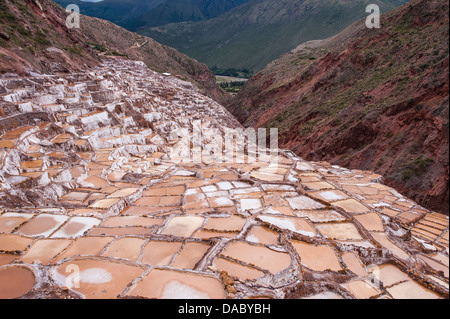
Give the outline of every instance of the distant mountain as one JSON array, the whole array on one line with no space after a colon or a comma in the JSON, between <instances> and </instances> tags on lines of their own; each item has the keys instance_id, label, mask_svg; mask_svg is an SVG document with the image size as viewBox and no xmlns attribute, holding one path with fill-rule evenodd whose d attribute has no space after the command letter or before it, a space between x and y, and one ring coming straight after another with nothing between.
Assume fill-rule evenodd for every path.
<instances>
[{"instance_id":1,"label":"distant mountain","mask_svg":"<svg viewBox=\"0 0 450 319\"><path fill-rule=\"evenodd\" d=\"M384 176L387 183L425 207L448 214L449 210L449 3L439 0L412 0L407 4L382 16L380 29L367 29L363 20L357 22L333 38L305 43L270 64L248 81L238 96L229 103L228 108L245 126L256 127L279 128L281 147L292 150L306 160L323 161L353 169L372 170Z\"/></svg>"},{"instance_id":2,"label":"distant mountain","mask_svg":"<svg viewBox=\"0 0 450 319\"><path fill-rule=\"evenodd\" d=\"M197 21L210 19L218 16L237 6L249 1L250 0L103 0L99 1L95 0L52 0L66 8L69 4L75 4L79 6L82 14L107 20L133 31L137 29L163 25L176 22L189 21Z\"/></svg>"},{"instance_id":3,"label":"distant mountain","mask_svg":"<svg viewBox=\"0 0 450 319\"><path fill-rule=\"evenodd\" d=\"M110 21L122 27L135 19L166 1L167 0L105 0L97 2L90 0L52 0L65 8L71 4L75 4L79 6L82 14Z\"/></svg>"},{"instance_id":4,"label":"distant mountain","mask_svg":"<svg viewBox=\"0 0 450 319\"><path fill-rule=\"evenodd\" d=\"M215 66L222 68L245 68L257 71L265 67L268 63L302 43L310 40L326 38L338 33L353 22L367 15L365 11L367 5L374 3L380 5L382 12L390 10L406 2L406 0L320 0L251 0L213 19L196 22L184 22L144 29L139 29L139 33L149 36L160 42L173 47L200 61L207 63L210 67Z\"/></svg>"},{"instance_id":5,"label":"distant mountain","mask_svg":"<svg viewBox=\"0 0 450 319\"><path fill-rule=\"evenodd\" d=\"M158 6L129 23L125 27L133 31L144 28L165 25L171 23L189 21L199 21L214 18L228 11L249 1L250 0L166 0Z\"/></svg>"},{"instance_id":6,"label":"distant mountain","mask_svg":"<svg viewBox=\"0 0 450 319\"><path fill-rule=\"evenodd\" d=\"M62 7L49 0L0 0L0 74L11 73L25 75L35 72L55 73L59 72L84 71L89 67L97 65L103 55L121 56L130 59L143 61L151 69L158 72L167 72L181 77L195 84L209 96L219 101L225 94L216 83L214 74L203 64L167 46L161 44L150 38L139 35L122 28L108 21L86 16L81 16L80 29L67 29L66 24L66 19L68 15Z\"/></svg>"}]
</instances>

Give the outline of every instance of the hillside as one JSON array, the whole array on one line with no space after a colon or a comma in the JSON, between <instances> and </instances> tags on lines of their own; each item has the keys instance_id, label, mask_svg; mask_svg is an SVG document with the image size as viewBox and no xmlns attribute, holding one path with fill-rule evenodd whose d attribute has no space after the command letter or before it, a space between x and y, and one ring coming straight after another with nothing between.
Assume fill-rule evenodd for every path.
<instances>
[{"instance_id":1,"label":"hillside","mask_svg":"<svg viewBox=\"0 0 450 319\"><path fill-rule=\"evenodd\" d=\"M110 21L123 27L143 14L155 8L167 0L105 0L98 2L88 2L80 0L53 0L65 8L70 4L74 4L78 5L82 14Z\"/></svg>"},{"instance_id":2,"label":"hillside","mask_svg":"<svg viewBox=\"0 0 450 319\"><path fill-rule=\"evenodd\" d=\"M265 67L268 63L294 48L299 44L310 40L326 38L336 34L350 24L366 15L365 10L366 6L375 1L363 0L354 1L334 0L317 1L313 0L252 0L231 10L216 18L198 22L185 22L138 30L141 34L149 36L207 64L211 67L249 69L253 71L258 71ZM376 2L383 12L394 8L406 2L405 0L384 0Z\"/></svg>"},{"instance_id":3,"label":"hillside","mask_svg":"<svg viewBox=\"0 0 450 319\"><path fill-rule=\"evenodd\" d=\"M166 0L164 2L128 23L125 27L128 29L135 31L139 29L165 25L171 23L189 21L198 21L212 19L250 0Z\"/></svg>"},{"instance_id":4,"label":"hillside","mask_svg":"<svg viewBox=\"0 0 450 319\"><path fill-rule=\"evenodd\" d=\"M206 66L182 54L174 49L158 43L152 39L130 32L110 22L86 16L81 16L80 29L68 29L65 24L67 14L60 6L49 0L7 0L0 3L0 72L5 73L28 74L33 71L50 73L74 71L81 70L98 64L100 57L104 55L123 56L132 59L144 61L148 67L158 72L168 72L195 83L210 96L218 100L224 96L224 92L216 85L214 75Z\"/></svg>"},{"instance_id":5,"label":"hillside","mask_svg":"<svg viewBox=\"0 0 450 319\"><path fill-rule=\"evenodd\" d=\"M365 27L364 21L359 21L335 37L327 40L307 43L272 63L248 82L240 94L229 105L229 109L245 126L264 127L278 127L280 131L280 144L309 160L325 160L345 167L374 170L385 177L387 183L425 206L448 214L449 196L449 145L448 92L449 88L448 67L449 63L448 38L449 27L448 16L448 4L441 1L414 0L400 8L382 17L382 28L370 30Z\"/></svg>"}]
</instances>

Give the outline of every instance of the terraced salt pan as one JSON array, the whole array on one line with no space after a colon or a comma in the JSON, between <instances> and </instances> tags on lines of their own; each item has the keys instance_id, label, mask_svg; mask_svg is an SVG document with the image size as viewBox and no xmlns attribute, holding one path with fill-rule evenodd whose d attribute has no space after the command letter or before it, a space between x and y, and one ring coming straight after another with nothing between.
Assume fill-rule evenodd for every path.
<instances>
[{"instance_id":1,"label":"terraced salt pan","mask_svg":"<svg viewBox=\"0 0 450 319\"><path fill-rule=\"evenodd\" d=\"M102 223L102 226L114 227L125 226L138 226L151 227L157 225L159 225L165 220L161 219L157 219L145 217L135 216L115 216L117 217L112 217L108 218L105 222Z\"/></svg>"},{"instance_id":2,"label":"terraced salt pan","mask_svg":"<svg viewBox=\"0 0 450 319\"><path fill-rule=\"evenodd\" d=\"M213 263L213 267L218 270L227 272L227 274L233 277L242 279L247 280L252 280L256 279L265 275L265 273L261 271L251 267L239 264L235 262L222 258L216 258Z\"/></svg>"},{"instance_id":3,"label":"terraced salt pan","mask_svg":"<svg viewBox=\"0 0 450 319\"><path fill-rule=\"evenodd\" d=\"M11 263L17 258L16 255L8 253L3 253L1 254L0 255L0 266L2 266L7 265Z\"/></svg>"},{"instance_id":4,"label":"terraced salt pan","mask_svg":"<svg viewBox=\"0 0 450 319\"><path fill-rule=\"evenodd\" d=\"M210 245L205 243L191 242L187 242L183 247L180 253L176 256L174 261L171 266L175 268L182 269L194 269L197 264L204 256L210 248Z\"/></svg>"},{"instance_id":5,"label":"terraced salt pan","mask_svg":"<svg viewBox=\"0 0 450 319\"><path fill-rule=\"evenodd\" d=\"M351 223L327 223L323 224L315 224L316 227L322 235L326 237L331 239L342 240L361 240L363 239L359 233L356 227Z\"/></svg>"},{"instance_id":6,"label":"terraced salt pan","mask_svg":"<svg viewBox=\"0 0 450 319\"><path fill-rule=\"evenodd\" d=\"M127 197L133 194L134 194L139 191L139 188L126 188L117 191L108 196L108 198L120 198Z\"/></svg>"},{"instance_id":7,"label":"terraced salt pan","mask_svg":"<svg viewBox=\"0 0 450 319\"><path fill-rule=\"evenodd\" d=\"M304 219L295 217L282 217L265 215L261 215L257 218L264 222L272 225L278 228L288 230L305 236L312 237L316 236L317 233L313 226Z\"/></svg>"},{"instance_id":8,"label":"terraced salt pan","mask_svg":"<svg viewBox=\"0 0 450 319\"><path fill-rule=\"evenodd\" d=\"M81 217L72 217L70 221L50 237L53 238L62 238L77 237L82 236L85 232L89 230L93 227L99 225L101 221L97 218Z\"/></svg>"},{"instance_id":9,"label":"terraced salt pan","mask_svg":"<svg viewBox=\"0 0 450 319\"><path fill-rule=\"evenodd\" d=\"M260 200L258 199L241 199L240 201L241 209L245 211L247 211L260 208L262 207L262 204Z\"/></svg>"},{"instance_id":10,"label":"terraced salt pan","mask_svg":"<svg viewBox=\"0 0 450 319\"><path fill-rule=\"evenodd\" d=\"M97 201L88 207L102 209L107 209L118 203L121 200L118 198L114 198L110 199L101 199Z\"/></svg>"},{"instance_id":11,"label":"terraced salt pan","mask_svg":"<svg viewBox=\"0 0 450 319\"><path fill-rule=\"evenodd\" d=\"M234 242L225 248L225 250L221 253L224 255L244 262L248 264L253 264L272 273L276 273L281 271L289 267L291 262L291 258L289 254L275 251L265 247L252 245L244 242Z\"/></svg>"},{"instance_id":12,"label":"terraced salt pan","mask_svg":"<svg viewBox=\"0 0 450 319\"><path fill-rule=\"evenodd\" d=\"M302 242L292 241L292 245L300 256L301 264L310 269L314 271L326 271L324 270L338 271L342 269L336 254L334 250L330 247L322 245L317 246Z\"/></svg>"},{"instance_id":13,"label":"terraced salt pan","mask_svg":"<svg viewBox=\"0 0 450 319\"><path fill-rule=\"evenodd\" d=\"M284 177L283 175L276 174L269 172L262 172L254 171L251 173L251 177L265 181L270 182L274 182L281 181L285 178Z\"/></svg>"},{"instance_id":14,"label":"terraced salt pan","mask_svg":"<svg viewBox=\"0 0 450 319\"><path fill-rule=\"evenodd\" d=\"M190 273L184 273L175 271L154 269L141 281L132 287L127 294L129 296L137 296L149 298L166 299L224 299L226 296L222 283L218 280L214 278Z\"/></svg>"},{"instance_id":15,"label":"terraced salt pan","mask_svg":"<svg viewBox=\"0 0 450 319\"><path fill-rule=\"evenodd\" d=\"M324 191L311 193L307 193L311 196L328 202L331 202L339 200L347 199L348 197L346 194L341 191L337 190L331 190L329 191Z\"/></svg>"},{"instance_id":16,"label":"terraced salt pan","mask_svg":"<svg viewBox=\"0 0 450 319\"><path fill-rule=\"evenodd\" d=\"M221 183L217 183L217 187L218 186L220 190L224 190L227 191L232 189L235 187L229 182L219 182Z\"/></svg>"},{"instance_id":17,"label":"terraced salt pan","mask_svg":"<svg viewBox=\"0 0 450 319\"><path fill-rule=\"evenodd\" d=\"M278 245L278 241L279 235L277 232L273 231L266 227L258 226L254 226L247 235L246 238L247 241L259 244L270 245Z\"/></svg>"},{"instance_id":18,"label":"terraced salt pan","mask_svg":"<svg viewBox=\"0 0 450 319\"><path fill-rule=\"evenodd\" d=\"M84 201L89 195L89 193L77 192L71 192L66 194L61 197L61 200L74 201Z\"/></svg>"},{"instance_id":19,"label":"terraced salt pan","mask_svg":"<svg viewBox=\"0 0 450 319\"><path fill-rule=\"evenodd\" d=\"M430 290L411 280L406 282L395 285L386 290L396 299L440 299L440 296L434 292Z\"/></svg>"},{"instance_id":20,"label":"terraced salt pan","mask_svg":"<svg viewBox=\"0 0 450 319\"><path fill-rule=\"evenodd\" d=\"M297 210L307 210L320 209L325 207L324 205L306 196L298 196L300 197L288 198L287 199L287 200L292 208L292 209Z\"/></svg>"},{"instance_id":21,"label":"terraced salt pan","mask_svg":"<svg viewBox=\"0 0 450 319\"><path fill-rule=\"evenodd\" d=\"M120 238L112 243L105 251L102 256L112 257L131 260L137 260L140 254L141 250L141 246L145 243L145 239L135 238Z\"/></svg>"},{"instance_id":22,"label":"terraced salt pan","mask_svg":"<svg viewBox=\"0 0 450 319\"><path fill-rule=\"evenodd\" d=\"M355 280L342 285L342 286L355 296L358 299L368 299L372 297L374 297L380 294L381 290L380 289L376 287L368 281L362 280Z\"/></svg>"},{"instance_id":23,"label":"terraced salt pan","mask_svg":"<svg viewBox=\"0 0 450 319\"><path fill-rule=\"evenodd\" d=\"M183 237L188 237L192 235L194 231L201 227L204 222L204 218L195 216L183 216L179 217L175 217L170 220L166 226L160 233L164 235L169 235Z\"/></svg>"},{"instance_id":24,"label":"terraced salt pan","mask_svg":"<svg viewBox=\"0 0 450 319\"><path fill-rule=\"evenodd\" d=\"M332 189L336 188L334 186L327 182L320 181L318 182L302 182L302 186L303 185L307 188L314 190Z\"/></svg>"},{"instance_id":25,"label":"terraced salt pan","mask_svg":"<svg viewBox=\"0 0 450 319\"><path fill-rule=\"evenodd\" d=\"M66 239L43 239L36 241L26 253L25 255L20 258L21 261L28 264L37 263L45 265L51 262L51 260L57 256L61 252L68 247L71 241Z\"/></svg>"},{"instance_id":26,"label":"terraced salt pan","mask_svg":"<svg viewBox=\"0 0 450 319\"><path fill-rule=\"evenodd\" d=\"M246 223L246 219L242 217L235 215L233 215L229 217L211 218L210 217L203 228L209 230L213 230L225 232L239 232L242 230Z\"/></svg>"},{"instance_id":27,"label":"terraced salt pan","mask_svg":"<svg viewBox=\"0 0 450 319\"><path fill-rule=\"evenodd\" d=\"M51 270L52 276L61 286L66 286L71 283L72 289L83 295L85 298L96 299L108 299L115 298L122 293L130 282L143 273L143 269L137 267L115 262L92 259L77 259L68 261L56 267ZM79 287L73 284L73 280L77 278L74 270L79 271Z\"/></svg>"},{"instance_id":28,"label":"terraced salt pan","mask_svg":"<svg viewBox=\"0 0 450 319\"><path fill-rule=\"evenodd\" d=\"M221 207L225 207L234 206L234 202L230 199L227 197L218 197L209 199L208 200L210 207L214 208Z\"/></svg>"},{"instance_id":29,"label":"terraced salt pan","mask_svg":"<svg viewBox=\"0 0 450 319\"><path fill-rule=\"evenodd\" d=\"M260 186L267 192L276 191L285 191L294 192L296 191L295 187L294 187L290 185L269 184L264 184Z\"/></svg>"},{"instance_id":30,"label":"terraced salt pan","mask_svg":"<svg viewBox=\"0 0 450 319\"><path fill-rule=\"evenodd\" d=\"M306 218L315 223L339 222L344 221L347 219L339 213L335 211L331 210L311 210L313 211L305 210L300 210L295 212L295 216Z\"/></svg>"},{"instance_id":31,"label":"terraced salt pan","mask_svg":"<svg viewBox=\"0 0 450 319\"><path fill-rule=\"evenodd\" d=\"M38 216L19 228L18 232L24 235L37 237L40 236L48 237L65 222L70 218L63 215L41 214Z\"/></svg>"},{"instance_id":32,"label":"terraced salt pan","mask_svg":"<svg viewBox=\"0 0 450 319\"><path fill-rule=\"evenodd\" d=\"M347 212L356 214L359 213L363 213L368 212L368 208L354 199L349 199L341 201L335 202L332 204L343 209Z\"/></svg>"},{"instance_id":33,"label":"terraced salt pan","mask_svg":"<svg viewBox=\"0 0 450 319\"><path fill-rule=\"evenodd\" d=\"M75 256L84 255L98 255L104 248L107 244L114 240L114 237L82 237L77 239L61 254L54 259L55 263L63 259Z\"/></svg>"},{"instance_id":34,"label":"terraced salt pan","mask_svg":"<svg viewBox=\"0 0 450 319\"><path fill-rule=\"evenodd\" d=\"M24 250L33 242L33 239L14 234L0 234L0 251L9 252L23 251Z\"/></svg>"},{"instance_id":35,"label":"terraced salt pan","mask_svg":"<svg viewBox=\"0 0 450 319\"><path fill-rule=\"evenodd\" d=\"M33 214L19 213L5 213L0 216L0 233L9 233L13 231L14 229L30 219L30 218L34 216Z\"/></svg>"},{"instance_id":36,"label":"terraced salt pan","mask_svg":"<svg viewBox=\"0 0 450 319\"><path fill-rule=\"evenodd\" d=\"M366 277L369 275L368 274L360 259L356 254L356 253L351 252L347 252L342 255L342 259L343 261L352 272L361 277Z\"/></svg>"},{"instance_id":37,"label":"terraced salt pan","mask_svg":"<svg viewBox=\"0 0 450 319\"><path fill-rule=\"evenodd\" d=\"M20 266L4 266L0 268L0 299L9 299L18 298L24 295L30 291L34 287L36 280L34 273L26 267Z\"/></svg>"},{"instance_id":38,"label":"terraced salt pan","mask_svg":"<svg viewBox=\"0 0 450 319\"><path fill-rule=\"evenodd\" d=\"M384 227L383 222L381 218L378 214L374 213L366 213L368 214L358 215L354 217L354 218L359 221L364 228L369 231L380 231L380 232L384 231Z\"/></svg>"},{"instance_id":39,"label":"terraced salt pan","mask_svg":"<svg viewBox=\"0 0 450 319\"><path fill-rule=\"evenodd\" d=\"M397 267L393 265L389 264L386 264L371 268L370 267L369 271L373 276L382 282L385 287L388 287L401 282L410 280L409 276L403 272Z\"/></svg>"},{"instance_id":40,"label":"terraced salt pan","mask_svg":"<svg viewBox=\"0 0 450 319\"><path fill-rule=\"evenodd\" d=\"M330 300L339 299L343 299L343 297L333 292L325 292L307 297L301 298L308 300L308 299L315 300Z\"/></svg>"},{"instance_id":41,"label":"terraced salt pan","mask_svg":"<svg viewBox=\"0 0 450 319\"><path fill-rule=\"evenodd\" d=\"M264 210L263 212L264 214L277 215L281 215L294 216L294 215L291 208L289 207L283 206L281 207L270 207Z\"/></svg>"},{"instance_id":42,"label":"terraced salt pan","mask_svg":"<svg viewBox=\"0 0 450 319\"><path fill-rule=\"evenodd\" d=\"M409 255L393 243L388 239L385 233L377 233L373 232L371 234L378 243L385 248L389 250L395 255L401 259L408 259Z\"/></svg>"},{"instance_id":43,"label":"terraced salt pan","mask_svg":"<svg viewBox=\"0 0 450 319\"><path fill-rule=\"evenodd\" d=\"M315 171L315 168L310 164L306 162L298 162L296 165L296 169L300 171Z\"/></svg>"},{"instance_id":44,"label":"terraced salt pan","mask_svg":"<svg viewBox=\"0 0 450 319\"><path fill-rule=\"evenodd\" d=\"M150 241L145 247L143 251L142 263L157 266L166 266L170 265L176 253L180 250L182 246L182 242L176 242L154 241Z\"/></svg>"}]
</instances>

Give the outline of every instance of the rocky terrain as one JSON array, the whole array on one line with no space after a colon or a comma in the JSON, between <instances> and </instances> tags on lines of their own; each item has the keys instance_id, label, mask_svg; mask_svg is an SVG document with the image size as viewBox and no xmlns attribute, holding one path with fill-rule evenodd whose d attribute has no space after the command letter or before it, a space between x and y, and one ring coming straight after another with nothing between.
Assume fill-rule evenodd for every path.
<instances>
[{"instance_id":1,"label":"rocky terrain","mask_svg":"<svg viewBox=\"0 0 450 319\"><path fill-rule=\"evenodd\" d=\"M158 43L152 39L128 31L110 22L86 16L80 16L80 29L67 29L66 22L68 15L63 8L50 0L5 0L0 3L0 72L27 75L37 72L44 72L49 73L79 71L98 64L101 56L121 56L132 59L144 61L148 67L155 71L162 73L167 72L189 81L199 87L209 96L220 102L226 94L216 85L215 77L207 66L192 59L174 49Z\"/></svg>"},{"instance_id":2,"label":"rocky terrain","mask_svg":"<svg viewBox=\"0 0 450 319\"><path fill-rule=\"evenodd\" d=\"M448 96L449 86L448 67L449 63L448 46L448 3L440 1L413 0L400 8L382 16L380 29L367 29L363 20L357 22L335 37L325 40L308 42L270 64L247 83L241 93L226 106L246 127L276 127L280 129L280 145L308 160L325 160L344 167L371 170L383 175L386 183L425 206L448 215L449 203L449 145Z\"/></svg>"},{"instance_id":3,"label":"rocky terrain","mask_svg":"<svg viewBox=\"0 0 450 319\"><path fill-rule=\"evenodd\" d=\"M231 130L243 129L224 107L204 95L190 83L149 70L144 63L113 57L104 59L100 65L80 73L36 74L26 77L3 75L0 79L0 107L0 298L215 298L219 299L268 298L386 299L421 298L448 298L449 217L429 211L380 182L383 177L370 171L350 170L324 162L307 162L288 151L280 150L252 161L252 143L242 152L227 152L222 162L216 161L209 148L213 140ZM181 142L198 127L203 131L215 130L213 135L203 134L186 144L188 153L177 153ZM195 161L194 153L203 155ZM242 163L235 159L243 155Z\"/></svg>"}]
</instances>

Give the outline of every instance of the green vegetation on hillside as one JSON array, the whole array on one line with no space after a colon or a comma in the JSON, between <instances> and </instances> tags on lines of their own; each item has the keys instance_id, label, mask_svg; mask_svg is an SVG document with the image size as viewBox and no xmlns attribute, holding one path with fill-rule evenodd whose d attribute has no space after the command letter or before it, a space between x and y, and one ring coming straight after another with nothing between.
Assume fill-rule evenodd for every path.
<instances>
[{"instance_id":1,"label":"green vegetation on hillside","mask_svg":"<svg viewBox=\"0 0 450 319\"><path fill-rule=\"evenodd\" d=\"M187 21L200 21L214 18L250 0L165 0L161 4L152 9L148 12L133 20L125 26L127 29L134 31L145 28L165 25L171 23Z\"/></svg>"},{"instance_id":2,"label":"green vegetation on hillside","mask_svg":"<svg viewBox=\"0 0 450 319\"><path fill-rule=\"evenodd\" d=\"M247 79L251 78L254 74L247 69L238 69L234 68L224 69L219 68L215 66L210 69L217 75L221 76L225 76L232 77Z\"/></svg>"},{"instance_id":3,"label":"green vegetation on hillside","mask_svg":"<svg viewBox=\"0 0 450 319\"><path fill-rule=\"evenodd\" d=\"M229 11L222 15L213 19L196 22L184 22L138 30L139 33L152 37L157 41L173 47L188 55L213 67L224 68L247 68L253 72L261 70L270 62L304 42L311 40L324 39L336 34L355 21L366 16L365 8L374 1L370 0L360 0L354 1L332 0L321 1L313 0L251 0L246 3ZM406 2L408 0L384 0L377 2L383 12L390 10Z\"/></svg>"},{"instance_id":4,"label":"green vegetation on hillside","mask_svg":"<svg viewBox=\"0 0 450 319\"><path fill-rule=\"evenodd\" d=\"M246 82L244 81L231 81L229 82L222 82L219 84L222 89L229 93L237 93L241 91Z\"/></svg>"},{"instance_id":5,"label":"green vegetation on hillside","mask_svg":"<svg viewBox=\"0 0 450 319\"><path fill-rule=\"evenodd\" d=\"M158 6L160 4L167 0L104 0L100 2L87 2L79 0L52 0L65 8L72 3L80 7L80 13L90 16L110 21L123 27L143 14Z\"/></svg>"}]
</instances>

